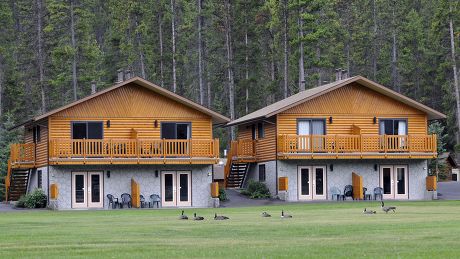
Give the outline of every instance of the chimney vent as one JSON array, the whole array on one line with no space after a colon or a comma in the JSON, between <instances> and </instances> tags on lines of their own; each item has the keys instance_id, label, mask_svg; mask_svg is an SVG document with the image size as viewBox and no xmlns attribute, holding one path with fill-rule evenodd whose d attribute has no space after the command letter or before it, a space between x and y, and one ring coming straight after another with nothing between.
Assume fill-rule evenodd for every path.
<instances>
[{"instance_id":1,"label":"chimney vent","mask_svg":"<svg viewBox=\"0 0 460 259\"><path fill-rule=\"evenodd\" d=\"M342 74L341 79L347 79L348 77L348 71L346 70L342 70Z\"/></svg>"},{"instance_id":2,"label":"chimney vent","mask_svg":"<svg viewBox=\"0 0 460 259\"><path fill-rule=\"evenodd\" d=\"M125 73L125 80L127 80L131 78L131 70L129 69L127 69Z\"/></svg>"},{"instance_id":3,"label":"chimney vent","mask_svg":"<svg viewBox=\"0 0 460 259\"><path fill-rule=\"evenodd\" d=\"M118 71L117 69L117 79L116 83L120 83L123 82L123 70L119 69Z\"/></svg>"},{"instance_id":4,"label":"chimney vent","mask_svg":"<svg viewBox=\"0 0 460 259\"><path fill-rule=\"evenodd\" d=\"M91 83L91 94L95 94L97 90L96 87L96 81L93 80Z\"/></svg>"},{"instance_id":5,"label":"chimney vent","mask_svg":"<svg viewBox=\"0 0 460 259\"><path fill-rule=\"evenodd\" d=\"M335 73L336 77L336 81L338 81L342 79L342 70L339 68L334 71L336 71Z\"/></svg>"}]
</instances>

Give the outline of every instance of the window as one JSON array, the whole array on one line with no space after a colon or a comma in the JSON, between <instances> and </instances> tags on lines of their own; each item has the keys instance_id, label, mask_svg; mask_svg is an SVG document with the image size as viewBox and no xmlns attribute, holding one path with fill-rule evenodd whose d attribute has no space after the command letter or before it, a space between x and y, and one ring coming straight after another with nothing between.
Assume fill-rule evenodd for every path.
<instances>
[{"instance_id":1,"label":"window","mask_svg":"<svg viewBox=\"0 0 460 259\"><path fill-rule=\"evenodd\" d=\"M72 125L72 139L103 139L103 123L101 122L73 122Z\"/></svg>"},{"instance_id":2,"label":"window","mask_svg":"<svg viewBox=\"0 0 460 259\"><path fill-rule=\"evenodd\" d=\"M161 123L161 138L168 139L190 139L191 137L191 124L189 123L172 123L168 122L166 123Z\"/></svg>"},{"instance_id":3,"label":"window","mask_svg":"<svg viewBox=\"0 0 460 259\"><path fill-rule=\"evenodd\" d=\"M264 126L263 122L259 122L257 126L258 126L258 138L264 138Z\"/></svg>"},{"instance_id":4,"label":"window","mask_svg":"<svg viewBox=\"0 0 460 259\"><path fill-rule=\"evenodd\" d=\"M260 164L259 167L259 182L265 182L266 178L266 171L265 164Z\"/></svg>"},{"instance_id":5,"label":"window","mask_svg":"<svg viewBox=\"0 0 460 259\"><path fill-rule=\"evenodd\" d=\"M325 119L299 119L297 123L297 131L298 135L325 135Z\"/></svg>"},{"instance_id":6,"label":"window","mask_svg":"<svg viewBox=\"0 0 460 259\"><path fill-rule=\"evenodd\" d=\"M42 170L38 170L37 173L37 188L42 188Z\"/></svg>"},{"instance_id":7,"label":"window","mask_svg":"<svg viewBox=\"0 0 460 259\"><path fill-rule=\"evenodd\" d=\"M379 127L380 135L407 135L407 119L380 119L379 122Z\"/></svg>"},{"instance_id":8,"label":"window","mask_svg":"<svg viewBox=\"0 0 460 259\"><path fill-rule=\"evenodd\" d=\"M252 128L252 140L255 140L256 138L256 127L253 123Z\"/></svg>"},{"instance_id":9,"label":"window","mask_svg":"<svg viewBox=\"0 0 460 259\"><path fill-rule=\"evenodd\" d=\"M36 143L40 142L41 140L41 129L39 125L33 127L33 142Z\"/></svg>"}]
</instances>

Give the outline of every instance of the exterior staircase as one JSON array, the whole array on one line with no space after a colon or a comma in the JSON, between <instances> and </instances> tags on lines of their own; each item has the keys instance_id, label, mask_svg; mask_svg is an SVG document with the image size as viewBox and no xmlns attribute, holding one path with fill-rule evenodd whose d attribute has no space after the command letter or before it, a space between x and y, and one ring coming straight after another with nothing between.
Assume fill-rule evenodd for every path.
<instances>
[{"instance_id":1,"label":"exterior staircase","mask_svg":"<svg viewBox=\"0 0 460 259\"><path fill-rule=\"evenodd\" d=\"M227 188L242 188L249 168L250 163L232 163L231 166L229 174L227 180Z\"/></svg>"},{"instance_id":2,"label":"exterior staircase","mask_svg":"<svg viewBox=\"0 0 460 259\"><path fill-rule=\"evenodd\" d=\"M13 170L9 162L8 171L8 172L5 183L6 191L5 200L8 201L18 201L21 196L26 194L30 175L30 170Z\"/></svg>"}]
</instances>

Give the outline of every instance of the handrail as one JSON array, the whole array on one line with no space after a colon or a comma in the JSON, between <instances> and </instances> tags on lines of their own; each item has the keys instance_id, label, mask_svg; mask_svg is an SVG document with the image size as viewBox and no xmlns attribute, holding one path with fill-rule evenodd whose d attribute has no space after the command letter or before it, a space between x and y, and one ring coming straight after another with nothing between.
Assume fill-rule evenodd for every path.
<instances>
[{"instance_id":1,"label":"handrail","mask_svg":"<svg viewBox=\"0 0 460 259\"><path fill-rule=\"evenodd\" d=\"M430 135L368 135L364 134L360 135L291 135L285 134L278 136L278 147L280 153L372 153L370 152L380 153L437 153L436 134Z\"/></svg>"},{"instance_id":2,"label":"handrail","mask_svg":"<svg viewBox=\"0 0 460 259\"><path fill-rule=\"evenodd\" d=\"M82 158L86 159L91 158L134 158L138 159L147 158L192 158L196 157L201 158L219 158L219 143L217 139L51 139L49 142L49 153L50 159L69 158Z\"/></svg>"},{"instance_id":3,"label":"handrail","mask_svg":"<svg viewBox=\"0 0 460 259\"><path fill-rule=\"evenodd\" d=\"M224 170L224 186L227 186L227 179L230 174L231 166L232 162L234 158L239 159L255 159L257 153L256 150L256 141L251 139L238 139L240 140L231 141L230 145L230 149L227 155L227 161Z\"/></svg>"}]
</instances>

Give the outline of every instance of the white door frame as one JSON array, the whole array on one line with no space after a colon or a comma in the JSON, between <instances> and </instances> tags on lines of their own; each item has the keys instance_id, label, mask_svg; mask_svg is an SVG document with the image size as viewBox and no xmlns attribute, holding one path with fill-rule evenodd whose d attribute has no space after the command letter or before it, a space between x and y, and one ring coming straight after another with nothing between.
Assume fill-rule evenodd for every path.
<instances>
[{"instance_id":1,"label":"white door frame","mask_svg":"<svg viewBox=\"0 0 460 259\"><path fill-rule=\"evenodd\" d=\"M394 199L394 172L393 165L381 165L380 168L379 176L380 182L380 186L383 190L383 199ZM384 183L383 170L385 169L390 169L390 193L385 194Z\"/></svg>"},{"instance_id":2,"label":"white door frame","mask_svg":"<svg viewBox=\"0 0 460 259\"><path fill-rule=\"evenodd\" d=\"M87 208L87 196L88 198L87 191L87 172L72 172L71 177L72 175L72 186L71 190L72 202L72 208ZM81 203L82 202L77 203L76 198L76 176L79 175L83 176L83 202Z\"/></svg>"},{"instance_id":3,"label":"white door frame","mask_svg":"<svg viewBox=\"0 0 460 259\"><path fill-rule=\"evenodd\" d=\"M177 200L177 206L185 207L186 206L191 206L191 172L189 171L177 171L176 175L177 193L176 202ZM181 175L186 175L187 179L187 197L188 199L184 201L181 201L180 192L183 187L181 185L180 180Z\"/></svg>"},{"instance_id":4,"label":"white door frame","mask_svg":"<svg viewBox=\"0 0 460 259\"><path fill-rule=\"evenodd\" d=\"M88 191L87 192L87 197L88 207L91 208L103 208L103 172L88 172L87 175L87 187ZM92 175L98 175L99 177L99 202L92 202Z\"/></svg>"},{"instance_id":5,"label":"white door frame","mask_svg":"<svg viewBox=\"0 0 460 259\"><path fill-rule=\"evenodd\" d=\"M161 171L161 190L162 207L176 207L178 206L183 207L187 207L191 206L191 191L192 187L191 180L191 171ZM180 201L180 192L181 188L180 183L180 175L187 175L188 192L187 190L188 200L186 201ZM166 201L165 191L165 175L172 175L172 186L173 190L172 197L172 201Z\"/></svg>"},{"instance_id":6,"label":"white door frame","mask_svg":"<svg viewBox=\"0 0 460 259\"><path fill-rule=\"evenodd\" d=\"M395 165L394 168L394 191L395 199L408 199L408 167L404 165ZM404 187L404 191L406 191L402 194L398 194L398 182L399 184L398 175L398 169L403 169L404 171L404 181L405 179Z\"/></svg>"},{"instance_id":7,"label":"white door frame","mask_svg":"<svg viewBox=\"0 0 460 259\"><path fill-rule=\"evenodd\" d=\"M298 169L298 174L297 178L298 186L298 199L301 200L318 200L327 199L327 177L326 166L299 166ZM316 194L316 169L319 169L317 168L323 169L323 194L319 195L320 194ZM308 182L309 193L306 195L302 195L302 179L301 177L302 169L307 169L308 171L308 177L309 181Z\"/></svg>"},{"instance_id":8,"label":"white door frame","mask_svg":"<svg viewBox=\"0 0 460 259\"><path fill-rule=\"evenodd\" d=\"M72 202L72 208L104 208L104 198L103 200L104 195L103 172L99 171L95 172L72 172L72 182L71 193L72 199L71 204ZM91 175L99 175L100 179L99 188L99 202L91 202L91 186L92 184L91 179ZM83 194L84 196L84 200L81 204L76 202L76 175L83 175L84 190Z\"/></svg>"},{"instance_id":9,"label":"white door frame","mask_svg":"<svg viewBox=\"0 0 460 259\"><path fill-rule=\"evenodd\" d=\"M380 168L379 176L380 182L380 187L384 188L383 179L383 169L385 168L389 168L390 170L390 182L391 180L390 187L391 193L387 194L383 193L383 199L408 199L409 197L408 187L409 187L408 169L408 165L381 165ZM404 187L406 192L402 194L398 194L398 169L402 169L400 168L404 169L404 175L405 183Z\"/></svg>"},{"instance_id":10,"label":"white door frame","mask_svg":"<svg viewBox=\"0 0 460 259\"><path fill-rule=\"evenodd\" d=\"M312 189L313 199L317 200L326 199L327 197L327 193L326 174L326 166L314 166L312 171L311 173L313 185L311 189ZM323 179L323 194L320 195L316 193L316 188L317 184L316 179L316 169L322 169Z\"/></svg>"},{"instance_id":11,"label":"white door frame","mask_svg":"<svg viewBox=\"0 0 460 259\"><path fill-rule=\"evenodd\" d=\"M162 171L161 174L161 193L162 207L172 207L176 206L176 172L174 171ZM172 200L170 201L166 201L166 197L165 192L166 194L165 181L165 175L172 175L172 189L173 187L172 194Z\"/></svg>"}]
</instances>

